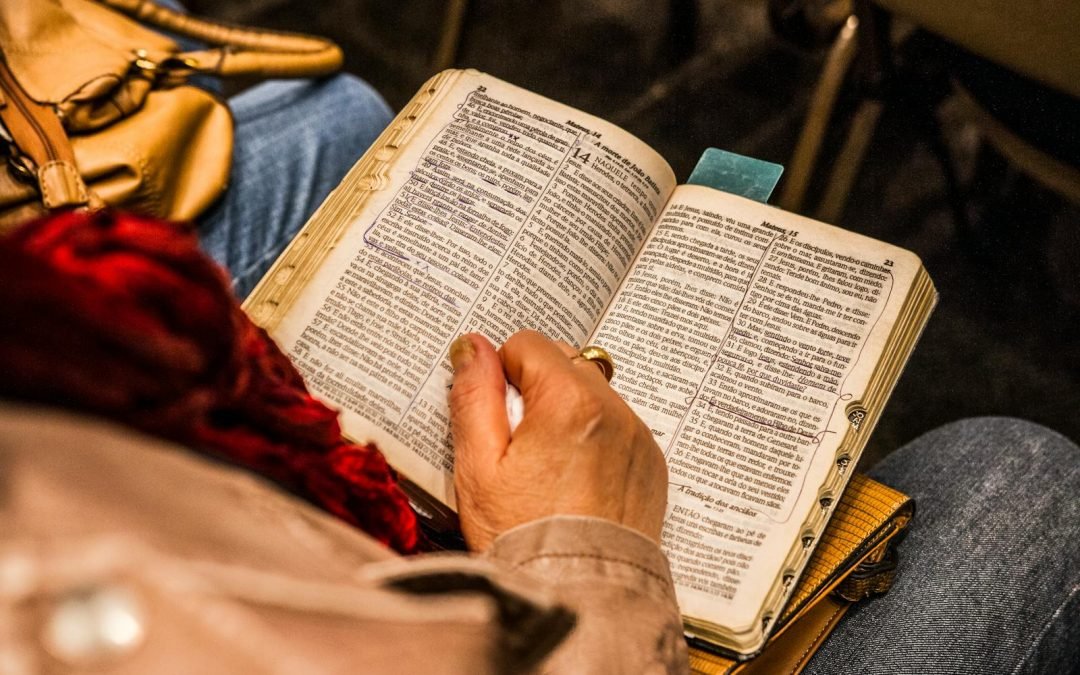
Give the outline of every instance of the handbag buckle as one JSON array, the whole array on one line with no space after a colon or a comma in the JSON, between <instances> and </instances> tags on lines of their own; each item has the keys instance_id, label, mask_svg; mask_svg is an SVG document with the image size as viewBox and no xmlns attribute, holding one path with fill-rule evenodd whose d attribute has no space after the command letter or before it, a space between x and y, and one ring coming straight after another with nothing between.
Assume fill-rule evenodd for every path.
<instances>
[{"instance_id":1,"label":"handbag buckle","mask_svg":"<svg viewBox=\"0 0 1080 675\"><path fill-rule=\"evenodd\" d=\"M7 131L6 127L0 122L0 140L3 144L3 153L6 157L9 170L13 178L20 182L36 185L37 181L35 164L32 158L21 152Z\"/></svg>"},{"instance_id":2,"label":"handbag buckle","mask_svg":"<svg viewBox=\"0 0 1080 675\"><path fill-rule=\"evenodd\" d=\"M190 76L198 71L198 63L196 59L179 55L170 56L160 61L153 61L146 49L138 49L133 52L134 56L132 67L141 76L151 81L157 85L168 86L174 86L186 82Z\"/></svg>"},{"instance_id":3,"label":"handbag buckle","mask_svg":"<svg viewBox=\"0 0 1080 675\"><path fill-rule=\"evenodd\" d=\"M134 54L135 58L132 65L142 74L152 80L156 79L156 75L158 68L158 63L149 58L148 52L144 49L135 49Z\"/></svg>"},{"instance_id":4,"label":"handbag buckle","mask_svg":"<svg viewBox=\"0 0 1080 675\"><path fill-rule=\"evenodd\" d=\"M14 154L8 153L8 163L9 169L14 177L21 182L36 184L36 174L28 157L21 154Z\"/></svg>"}]
</instances>

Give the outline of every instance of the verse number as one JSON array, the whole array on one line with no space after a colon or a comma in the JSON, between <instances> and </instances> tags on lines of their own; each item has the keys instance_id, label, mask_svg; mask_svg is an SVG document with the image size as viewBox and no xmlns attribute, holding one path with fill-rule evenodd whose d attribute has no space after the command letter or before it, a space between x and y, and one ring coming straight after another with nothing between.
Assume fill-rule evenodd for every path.
<instances>
[{"instance_id":1,"label":"verse number","mask_svg":"<svg viewBox=\"0 0 1080 675\"><path fill-rule=\"evenodd\" d=\"M887 258L884 262L884 266L886 267L890 267L890 268L894 266L894 261Z\"/></svg>"}]
</instances>

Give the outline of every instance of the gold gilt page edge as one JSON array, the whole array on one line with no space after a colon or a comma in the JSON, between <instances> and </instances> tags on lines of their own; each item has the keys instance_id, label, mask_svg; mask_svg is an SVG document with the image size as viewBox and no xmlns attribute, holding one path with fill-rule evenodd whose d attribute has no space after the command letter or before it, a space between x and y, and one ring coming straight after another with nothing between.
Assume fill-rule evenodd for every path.
<instances>
[{"instance_id":1,"label":"gold gilt page edge","mask_svg":"<svg viewBox=\"0 0 1080 675\"><path fill-rule=\"evenodd\" d=\"M886 340L886 347L867 384L863 399L848 402L847 413L862 410L863 416L857 428L849 427L843 439L837 447L833 466L819 490L819 499L829 497L828 505L810 513L802 526L803 535L794 542L783 567L784 572L773 583L758 619L759 629L737 636L725 628L694 617L684 617L684 622L691 635L716 647L723 653L739 661L753 657L763 648L776 622L771 619L781 617L799 578L830 518L879 419L885 405L928 322L937 299L937 292L924 266L920 265L910 284L908 292ZM803 542L806 536L813 538L808 546ZM764 617L770 617L769 626L764 625Z\"/></svg>"},{"instance_id":2,"label":"gold gilt page edge","mask_svg":"<svg viewBox=\"0 0 1080 675\"><path fill-rule=\"evenodd\" d=\"M269 331L276 327L295 302L299 295L363 209L372 193L386 187L389 169L401 149L417 133L426 114L434 108L464 71L448 69L429 79L380 135L294 238L241 305L255 324Z\"/></svg>"}]
</instances>

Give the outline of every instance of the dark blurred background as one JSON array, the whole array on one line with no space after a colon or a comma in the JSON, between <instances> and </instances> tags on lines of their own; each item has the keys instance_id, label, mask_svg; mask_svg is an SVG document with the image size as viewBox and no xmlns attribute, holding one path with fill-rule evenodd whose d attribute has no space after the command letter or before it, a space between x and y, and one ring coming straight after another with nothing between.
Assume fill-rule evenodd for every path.
<instances>
[{"instance_id":1,"label":"dark blurred background","mask_svg":"<svg viewBox=\"0 0 1080 675\"><path fill-rule=\"evenodd\" d=\"M1045 105L1025 87L1033 84L963 60L949 45L898 20L886 38L896 49L884 60L859 51L824 133L822 165L834 160L863 101L880 100L882 111L835 224L911 249L921 256L940 292L941 301L872 439L868 461L936 426L967 415L1013 415L1039 421L1080 442L1080 261L1080 208L990 148L980 127L971 123L948 84L954 68L991 74L984 89L1011 113L1019 132L1051 129L1064 118L1063 134L1075 133L1080 120L1055 91ZM452 40L454 0L198 0L187 3L197 13L244 23L323 34L339 42L347 53L347 69L372 83L395 109L404 104L441 62L476 68L617 123L658 149L684 181L704 148L714 146L789 166L835 32L851 3L821 1L773 3L776 21L769 21L767 0L472 0L464 4L460 34ZM824 171L814 171L808 185L809 203L798 210L814 216L813 198L825 191ZM948 156L957 184L950 186L941 155ZM1058 150L1060 135L1048 134L1052 152ZM863 16L862 37L871 25Z\"/></svg>"}]
</instances>

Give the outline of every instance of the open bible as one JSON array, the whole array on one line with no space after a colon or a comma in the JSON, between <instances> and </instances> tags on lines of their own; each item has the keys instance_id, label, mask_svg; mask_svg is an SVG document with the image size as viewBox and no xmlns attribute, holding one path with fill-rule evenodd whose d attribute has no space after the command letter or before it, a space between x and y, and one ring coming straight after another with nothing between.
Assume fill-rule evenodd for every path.
<instances>
[{"instance_id":1,"label":"open bible","mask_svg":"<svg viewBox=\"0 0 1080 675\"><path fill-rule=\"evenodd\" d=\"M526 327L580 346L594 342L610 351L618 367L612 386L648 424L668 461L670 488L663 546L670 560L687 633L738 655L760 651L824 527L937 298L932 282L914 253L704 186L678 186L670 166L644 143L609 123L475 71L451 70L428 81L308 222L245 303L245 308L289 353L314 392L342 407L342 426L349 438L376 442L404 478L420 515L443 520L455 508L447 397L451 376L447 346L462 332L478 331L497 343Z\"/></svg>"}]
</instances>

